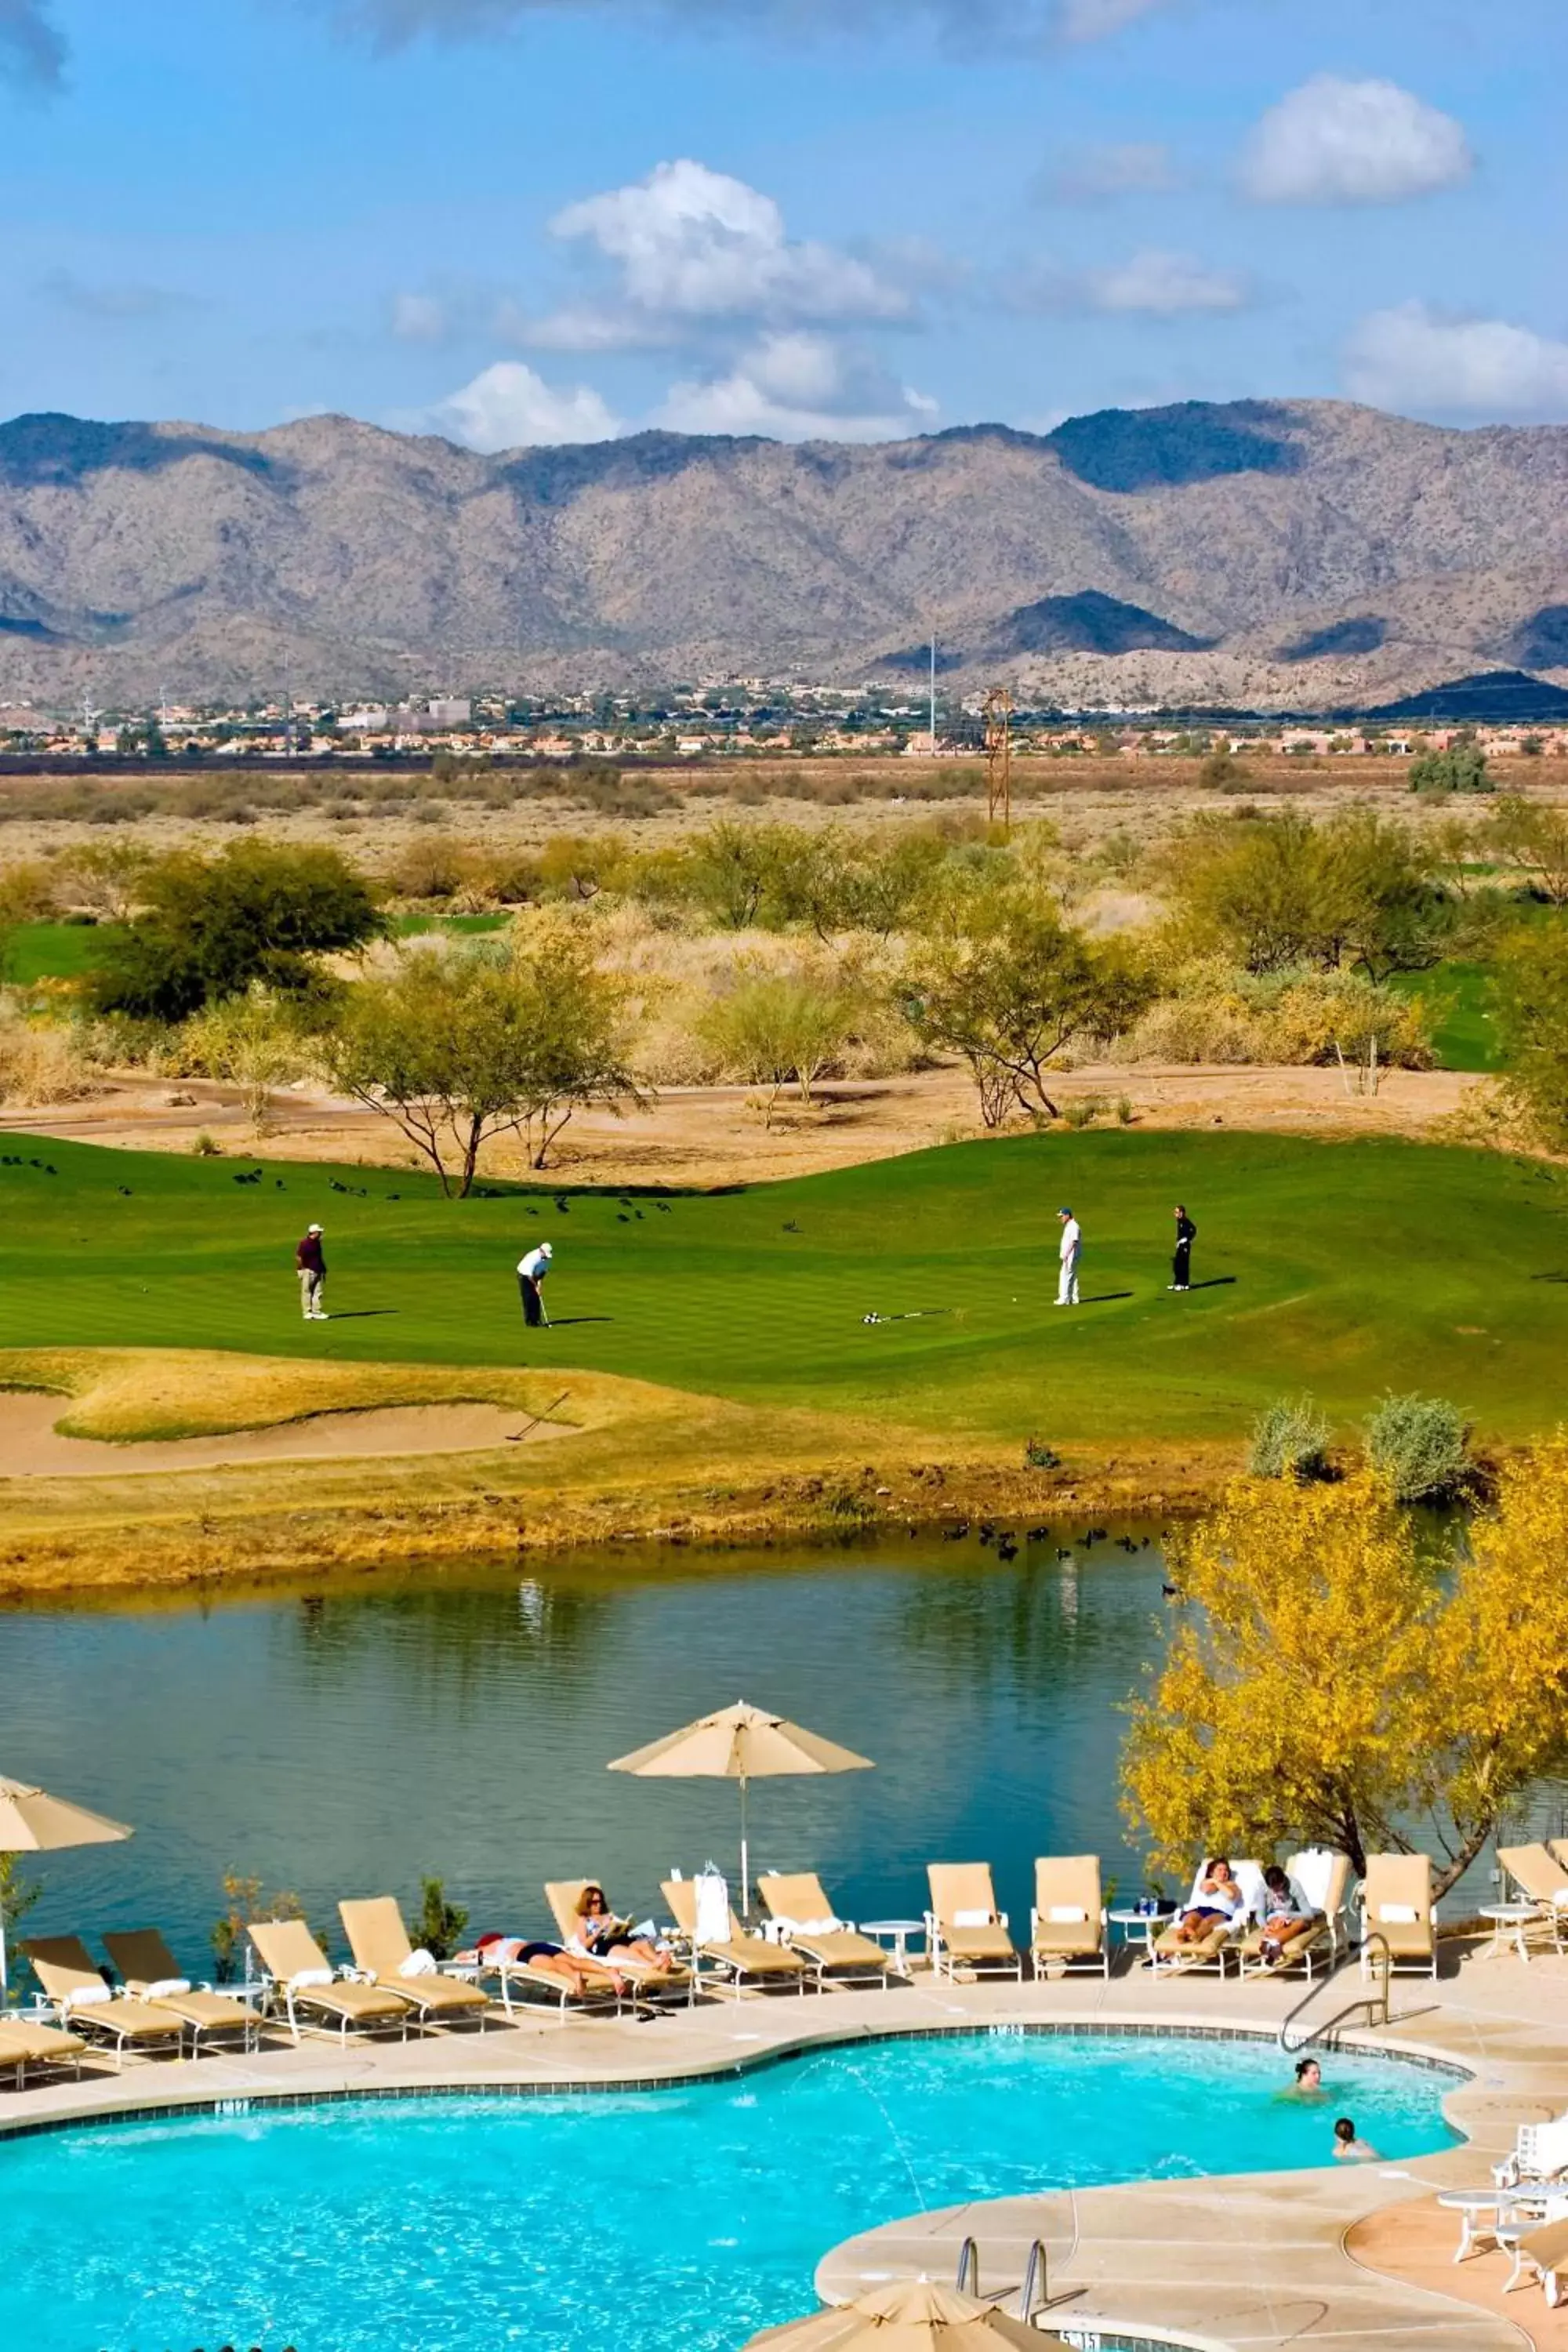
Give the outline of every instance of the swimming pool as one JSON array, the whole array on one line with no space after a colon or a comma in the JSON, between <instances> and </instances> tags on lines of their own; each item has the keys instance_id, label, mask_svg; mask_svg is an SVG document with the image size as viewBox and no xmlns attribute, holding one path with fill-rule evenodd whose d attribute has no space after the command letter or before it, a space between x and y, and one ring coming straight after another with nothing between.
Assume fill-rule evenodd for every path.
<instances>
[{"instance_id":1,"label":"swimming pool","mask_svg":"<svg viewBox=\"0 0 1568 2352\"><path fill-rule=\"evenodd\" d=\"M611 2342L647 2352L730 2352L757 2328L811 2309L815 2264L837 2241L884 2220L967 2198L1145 2178L1304 2167L1327 2161L1333 2116L1346 2111L1386 2157L1406 2157L1453 2143L1438 2104L1452 2077L1416 2066L1333 2054L1326 2061L1326 2104L1307 2107L1277 2096L1289 2071L1275 2047L1208 2040L987 2032L900 2040L818 2053L692 2088L563 2096L356 2101L237 2116L79 2128L0 2145L0 2341L42 2352L187 2352L228 2342L302 2352L472 2352L475 2345L524 2345L532 2352L603 2352Z\"/></svg>"}]
</instances>

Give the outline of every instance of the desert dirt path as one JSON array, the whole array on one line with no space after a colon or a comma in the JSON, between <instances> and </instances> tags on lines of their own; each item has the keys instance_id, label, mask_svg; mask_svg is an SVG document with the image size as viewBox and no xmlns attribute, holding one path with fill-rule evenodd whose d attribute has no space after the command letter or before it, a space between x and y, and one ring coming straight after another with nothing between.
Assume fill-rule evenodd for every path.
<instances>
[{"instance_id":1,"label":"desert dirt path","mask_svg":"<svg viewBox=\"0 0 1568 2352\"><path fill-rule=\"evenodd\" d=\"M492 1450L511 1441L531 1444L573 1433L562 1424L534 1423L521 1409L475 1403L432 1404L327 1412L268 1427L163 1442L110 1442L62 1434L54 1425L68 1409L68 1400L57 1395L0 1392L0 1480L40 1477L114 1475L227 1465L456 1454Z\"/></svg>"},{"instance_id":2,"label":"desert dirt path","mask_svg":"<svg viewBox=\"0 0 1568 2352\"><path fill-rule=\"evenodd\" d=\"M768 1129L752 1090L741 1086L668 1089L647 1115L579 1114L561 1138L541 1182L691 1187L776 1181L893 1156L980 1133L973 1087L963 1068L946 1066L889 1077L828 1084L810 1110L783 1102ZM1056 1097L1065 1107L1098 1097L1104 1123L1114 1124L1124 1098L1133 1125L1149 1130L1222 1127L1279 1133L1423 1135L1460 1108L1478 1078L1447 1071L1387 1073L1375 1097L1350 1093L1337 1068L1167 1065L1105 1066L1063 1074ZM208 1081L171 1082L125 1075L88 1098L64 1105L9 1108L0 1115L0 1131L137 1149L188 1151L205 1130L226 1158L310 1160L405 1168L420 1162L388 1120L319 1091L286 1090L274 1097L265 1132L258 1135L238 1088ZM513 1138L486 1147L480 1172L493 1178L528 1181L531 1173Z\"/></svg>"}]
</instances>

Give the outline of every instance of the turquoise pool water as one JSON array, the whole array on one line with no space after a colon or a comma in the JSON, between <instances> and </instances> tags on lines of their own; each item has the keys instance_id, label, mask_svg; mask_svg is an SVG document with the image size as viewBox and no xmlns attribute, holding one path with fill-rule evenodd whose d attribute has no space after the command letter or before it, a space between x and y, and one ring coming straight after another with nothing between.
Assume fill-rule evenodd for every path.
<instances>
[{"instance_id":1,"label":"turquoise pool water","mask_svg":"<svg viewBox=\"0 0 1568 2352\"><path fill-rule=\"evenodd\" d=\"M33 2352L189 2352L226 2343L301 2352L465 2352L507 2344L539 2352L730 2352L756 2329L811 2309L815 2263L835 2242L878 2221L963 2199L1148 2177L1309 2167L1328 2160L1334 2116L1347 2112L1385 2157L1403 2158L1452 2143L1437 2104L1448 2077L1386 2062L1331 2056L1324 2105L1306 2107L1277 2095L1289 2071L1275 2047L1194 2041L982 2033L827 2052L694 2089L541 2099L363 2102L163 2125L85 2129L0 2146L0 2342Z\"/></svg>"}]
</instances>

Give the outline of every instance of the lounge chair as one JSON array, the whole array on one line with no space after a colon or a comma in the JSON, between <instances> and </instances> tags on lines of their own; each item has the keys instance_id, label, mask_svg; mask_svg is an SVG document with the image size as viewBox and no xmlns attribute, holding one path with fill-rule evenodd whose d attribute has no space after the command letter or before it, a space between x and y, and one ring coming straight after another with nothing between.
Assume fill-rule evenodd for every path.
<instances>
[{"instance_id":1,"label":"lounge chair","mask_svg":"<svg viewBox=\"0 0 1568 2352\"><path fill-rule=\"evenodd\" d=\"M1493 2168L1493 2180L1501 2188L1560 2181L1568 2172L1568 2114L1542 2123L1521 2125L1517 2128L1515 2147L1510 2157Z\"/></svg>"},{"instance_id":2,"label":"lounge chair","mask_svg":"<svg viewBox=\"0 0 1568 2352\"><path fill-rule=\"evenodd\" d=\"M1243 1941L1258 1921L1264 1889L1261 1864L1248 1859L1233 1864L1233 1874L1241 1895L1241 1907L1234 1916L1215 1920L1204 1935L1192 1940L1178 1937L1175 1931L1185 1913L1204 1906L1203 1882L1206 1874L1205 1865L1198 1866L1188 1897L1171 1924L1151 1942L1147 1966L1156 1976L1215 1971L1224 1978L1233 1953L1238 1958Z\"/></svg>"},{"instance_id":3,"label":"lounge chair","mask_svg":"<svg viewBox=\"0 0 1568 2352\"><path fill-rule=\"evenodd\" d=\"M1432 1862L1424 1854L1369 1854L1360 1897L1363 1915L1362 1975L1369 1975L1373 1963L1372 1939L1381 1937L1386 1951L1390 1973L1414 1973L1437 1977L1436 1908L1431 1895Z\"/></svg>"},{"instance_id":4,"label":"lounge chair","mask_svg":"<svg viewBox=\"0 0 1568 2352\"><path fill-rule=\"evenodd\" d=\"M495 1947L457 1956L461 1962L474 1967L479 1976L493 1979L509 2021L515 2013L513 1992L552 2002L563 2019L568 2012L620 2014L629 2002L636 2006L636 1992L629 1990L630 1980L619 1970L591 1961L578 1961L579 1968L592 1972L589 1983L580 1990L559 1973L535 1963L500 1956ZM520 2001L519 2008L531 2003Z\"/></svg>"},{"instance_id":5,"label":"lounge chair","mask_svg":"<svg viewBox=\"0 0 1568 2352\"><path fill-rule=\"evenodd\" d=\"M1568 2221L1560 2208L1555 2217L1532 2224L1520 2234L1514 2248L1514 2273L1509 2283L1510 2286L1529 2271L1532 2271L1542 2287L1548 2306L1556 2308L1568 2299Z\"/></svg>"},{"instance_id":6,"label":"lounge chair","mask_svg":"<svg viewBox=\"0 0 1568 2352\"><path fill-rule=\"evenodd\" d=\"M14 2071L16 2089L26 2088L28 2067L43 2070L69 2064L74 2075L79 2076L79 2061L87 2046L80 2035L8 2018L0 2024L0 2072Z\"/></svg>"},{"instance_id":7,"label":"lounge chair","mask_svg":"<svg viewBox=\"0 0 1568 2352\"><path fill-rule=\"evenodd\" d=\"M989 1864L928 1864L931 1906L926 1916L928 1946L933 1975L953 1978L956 1972L1010 1974L1022 1982L1025 1959L1008 1933L1007 1916L996 1907Z\"/></svg>"},{"instance_id":8,"label":"lounge chair","mask_svg":"<svg viewBox=\"0 0 1568 2352\"><path fill-rule=\"evenodd\" d=\"M679 1937L691 1950L694 1967L706 1960L731 1984L737 2000L749 1986L761 1990L789 1985L804 1995L812 1973L805 1958L784 1945L745 1933L730 1911L728 1936L704 1940L698 1939L698 1898L696 1879L672 1879L662 1883L662 1891Z\"/></svg>"},{"instance_id":9,"label":"lounge chair","mask_svg":"<svg viewBox=\"0 0 1568 2352\"><path fill-rule=\"evenodd\" d=\"M1036 1860L1035 1899L1031 1913L1031 1953L1036 1975L1089 1970L1109 1978L1110 1956L1100 1859L1096 1854L1068 1857L1040 1857Z\"/></svg>"},{"instance_id":10,"label":"lounge chair","mask_svg":"<svg viewBox=\"0 0 1568 2352\"><path fill-rule=\"evenodd\" d=\"M666 1963L649 1962L628 1955L602 1964L631 1983L641 2001L651 2002L671 1994L692 2004L696 1999L697 1971L673 1959ZM577 1906L585 1887L599 1882L582 1879L563 1882L546 1882L544 1889L562 1942L569 1946L580 1931L582 1921Z\"/></svg>"},{"instance_id":11,"label":"lounge chair","mask_svg":"<svg viewBox=\"0 0 1568 2352\"><path fill-rule=\"evenodd\" d=\"M296 2042L300 2041L301 2013L336 2030L344 2045L351 2032L369 2035L395 2027L404 2040L416 2007L411 1995L338 1976L303 1920L287 1919L247 1924L247 1932L276 1994L281 1994L289 2025Z\"/></svg>"},{"instance_id":12,"label":"lounge chair","mask_svg":"<svg viewBox=\"0 0 1568 2352\"><path fill-rule=\"evenodd\" d=\"M1555 1950L1561 1955L1565 1949L1563 1929L1568 1918L1568 1871L1549 1844L1540 1842L1521 1846L1498 1849L1498 1862L1521 1892L1524 1899L1536 1905L1540 1924L1550 1930Z\"/></svg>"},{"instance_id":13,"label":"lounge chair","mask_svg":"<svg viewBox=\"0 0 1568 2352\"><path fill-rule=\"evenodd\" d=\"M184 2021L194 2056L217 2038L237 2033L244 2051L255 2050L260 2024L256 2011L249 2005L216 1991L210 1987L195 1988L181 1973L161 1932L154 1927L132 1931L105 1932L103 1943L128 1991L140 2000L151 2001L180 2017Z\"/></svg>"},{"instance_id":14,"label":"lounge chair","mask_svg":"<svg viewBox=\"0 0 1568 2352\"><path fill-rule=\"evenodd\" d=\"M1320 1961L1325 1958L1331 1969L1337 1961L1341 1927L1352 1872L1348 1856L1319 1853L1291 1855L1284 1866L1302 1906L1299 1923L1289 1936L1278 1940L1277 1954L1265 1952L1265 1927L1261 1921L1246 1929L1236 1948L1240 1977L1289 1974L1300 1969L1310 1983ZM1320 1860L1329 1865L1326 1871L1311 1867Z\"/></svg>"},{"instance_id":15,"label":"lounge chair","mask_svg":"<svg viewBox=\"0 0 1568 2352\"><path fill-rule=\"evenodd\" d=\"M481 2030L490 2011L490 1998L479 1986L433 1969L408 1969L415 1953L395 1896L341 1901L338 1907L358 1973L374 1986L414 2003L421 2024L454 2022L462 2018L479 2021Z\"/></svg>"},{"instance_id":16,"label":"lounge chair","mask_svg":"<svg viewBox=\"0 0 1568 2352\"><path fill-rule=\"evenodd\" d=\"M802 1955L815 1969L818 1990L847 1978L872 1978L885 1987L892 1966L892 1956L886 1948L837 1916L816 1873L768 1874L757 1879L757 1892L790 1949Z\"/></svg>"},{"instance_id":17,"label":"lounge chair","mask_svg":"<svg viewBox=\"0 0 1568 2352\"><path fill-rule=\"evenodd\" d=\"M100 2035L113 2044L117 2067L121 2064L127 2049L144 2053L171 2050L178 2055L185 2031L185 2021L172 2010L108 1987L79 1937L58 1937L27 1941L23 1946L47 2001L68 2031L89 2036Z\"/></svg>"}]
</instances>

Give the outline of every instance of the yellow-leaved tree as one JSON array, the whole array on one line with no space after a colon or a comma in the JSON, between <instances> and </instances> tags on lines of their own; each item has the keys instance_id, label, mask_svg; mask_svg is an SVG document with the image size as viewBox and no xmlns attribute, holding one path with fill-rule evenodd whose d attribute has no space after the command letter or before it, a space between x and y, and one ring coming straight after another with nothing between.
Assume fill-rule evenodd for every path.
<instances>
[{"instance_id":1,"label":"yellow-leaved tree","mask_svg":"<svg viewBox=\"0 0 1568 2352\"><path fill-rule=\"evenodd\" d=\"M1366 1474L1331 1486L1255 1479L1237 1483L1214 1514L1176 1540L1171 1567L1187 1609L1163 1666L1135 1706L1122 1761L1124 1811L1161 1863L1183 1869L1203 1852L1268 1855L1288 1843L1319 1843L1344 1852L1360 1872L1370 1851L1428 1851L1439 1895L1459 1877L1524 1790L1568 1763L1568 1440L1559 1436L1504 1473L1495 1505L1447 1544Z\"/></svg>"}]
</instances>

